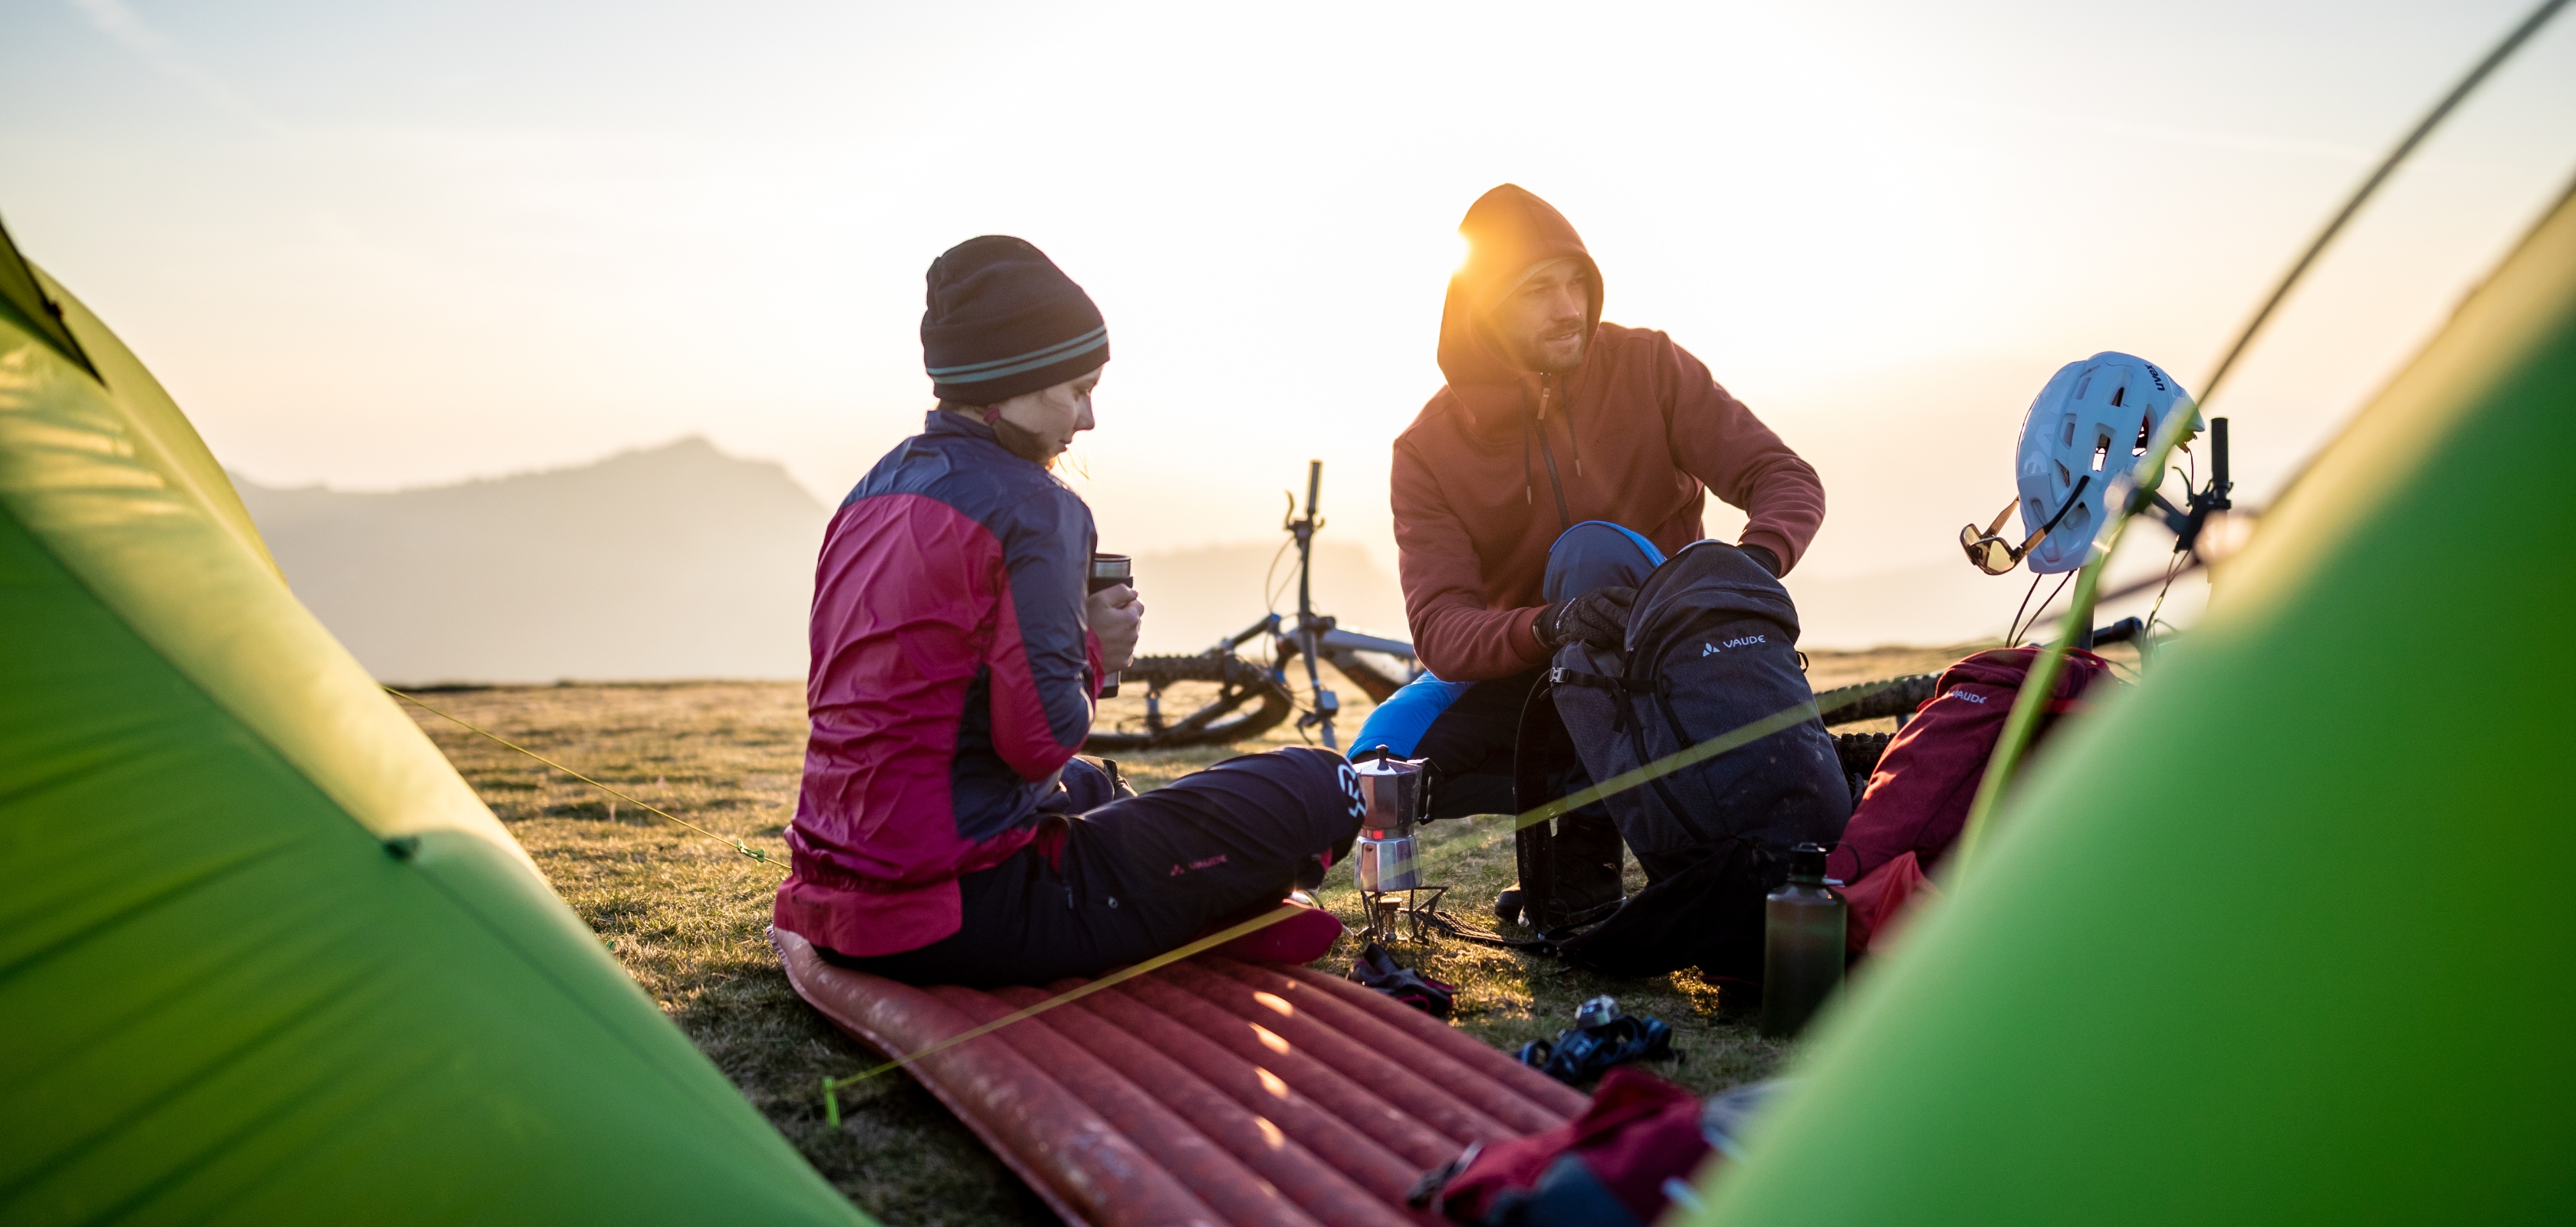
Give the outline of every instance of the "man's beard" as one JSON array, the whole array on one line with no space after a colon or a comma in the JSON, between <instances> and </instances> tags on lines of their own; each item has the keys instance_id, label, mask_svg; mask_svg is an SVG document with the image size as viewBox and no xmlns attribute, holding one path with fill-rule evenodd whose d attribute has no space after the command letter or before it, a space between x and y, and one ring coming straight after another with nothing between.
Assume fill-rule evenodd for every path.
<instances>
[{"instance_id":1,"label":"man's beard","mask_svg":"<svg viewBox=\"0 0 2576 1227\"><path fill-rule=\"evenodd\" d=\"M1579 331L1571 340L1571 345L1564 357L1545 356L1533 365L1533 369L1548 374L1564 374L1572 372L1580 366L1586 346ZM1555 347L1551 344L1544 343L1537 347L1543 354Z\"/></svg>"}]
</instances>

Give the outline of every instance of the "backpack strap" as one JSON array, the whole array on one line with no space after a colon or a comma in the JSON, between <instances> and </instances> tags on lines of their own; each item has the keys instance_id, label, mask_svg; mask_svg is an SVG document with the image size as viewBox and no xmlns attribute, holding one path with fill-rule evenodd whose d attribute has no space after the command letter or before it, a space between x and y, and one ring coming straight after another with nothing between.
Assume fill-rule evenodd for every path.
<instances>
[{"instance_id":1,"label":"backpack strap","mask_svg":"<svg viewBox=\"0 0 2576 1227\"><path fill-rule=\"evenodd\" d=\"M1550 669L1546 679L1549 685L1572 685L1615 692L1648 693L1657 689L1656 683L1651 681L1642 682L1629 677L1615 677L1558 666Z\"/></svg>"}]
</instances>

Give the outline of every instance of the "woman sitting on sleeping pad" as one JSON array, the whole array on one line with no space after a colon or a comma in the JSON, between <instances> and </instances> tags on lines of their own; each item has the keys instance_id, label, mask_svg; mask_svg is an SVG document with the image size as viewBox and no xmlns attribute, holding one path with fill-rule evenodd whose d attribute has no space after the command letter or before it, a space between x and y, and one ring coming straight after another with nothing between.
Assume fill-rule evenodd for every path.
<instances>
[{"instance_id":1,"label":"woman sitting on sleeping pad","mask_svg":"<svg viewBox=\"0 0 2576 1227\"><path fill-rule=\"evenodd\" d=\"M1265 910L1349 851L1362 809L1349 765L1332 751L1297 747L1232 759L1139 797L1075 754L1090 729L1100 678L1130 663L1144 608L1126 585L1085 595L1095 528L1087 505L1048 470L1076 432L1093 428L1091 394L1109 354L1104 321L1089 297L1028 242L988 235L956 246L932 264L921 339L940 406L858 484L831 520L819 559L810 630L809 743L797 813L788 834L794 872L778 889L774 923L811 941L828 961L913 983L1040 984L1138 961ZM1340 925L1321 912L1274 926L1272 937L1337 935Z\"/></svg>"}]
</instances>

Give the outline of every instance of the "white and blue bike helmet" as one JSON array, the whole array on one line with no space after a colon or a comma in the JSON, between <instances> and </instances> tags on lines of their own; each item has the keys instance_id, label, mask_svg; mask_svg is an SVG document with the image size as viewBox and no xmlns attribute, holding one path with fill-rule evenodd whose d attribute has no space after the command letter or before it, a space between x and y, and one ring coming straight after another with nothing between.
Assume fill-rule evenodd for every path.
<instances>
[{"instance_id":1,"label":"white and blue bike helmet","mask_svg":"<svg viewBox=\"0 0 2576 1227\"><path fill-rule=\"evenodd\" d=\"M2146 449L2154 433L2177 411L2193 414L2185 435L2198 433L2202 425L2190 394L2156 365L2126 353L2104 352L2060 368L2042 389L2026 414L2017 448L2017 479L2022 523L2027 534L2046 533L2023 557L2035 574L2073 571L2088 562L2094 537L2106 519L2105 500L2116 485L2124 497L2130 483L2123 481Z\"/></svg>"}]
</instances>

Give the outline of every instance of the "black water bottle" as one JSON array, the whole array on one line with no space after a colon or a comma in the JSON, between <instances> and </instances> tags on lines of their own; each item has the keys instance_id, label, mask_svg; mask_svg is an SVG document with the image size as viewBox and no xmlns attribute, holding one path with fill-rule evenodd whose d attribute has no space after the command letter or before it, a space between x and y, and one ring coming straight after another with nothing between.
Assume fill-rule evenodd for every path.
<instances>
[{"instance_id":1,"label":"black water bottle","mask_svg":"<svg viewBox=\"0 0 2576 1227\"><path fill-rule=\"evenodd\" d=\"M1787 884L1766 898L1765 952L1761 1033L1775 1039L1796 1034L1841 982L1845 967L1847 911L1845 901L1825 883L1828 850L1822 845L1807 842L1793 848Z\"/></svg>"},{"instance_id":2,"label":"black water bottle","mask_svg":"<svg viewBox=\"0 0 2576 1227\"><path fill-rule=\"evenodd\" d=\"M1092 556L1087 591L1096 593L1110 587L1126 584L1132 585L1132 559L1125 554L1095 552ZM1111 672L1103 678L1099 696L1103 698L1116 697L1119 691L1121 673Z\"/></svg>"}]
</instances>

